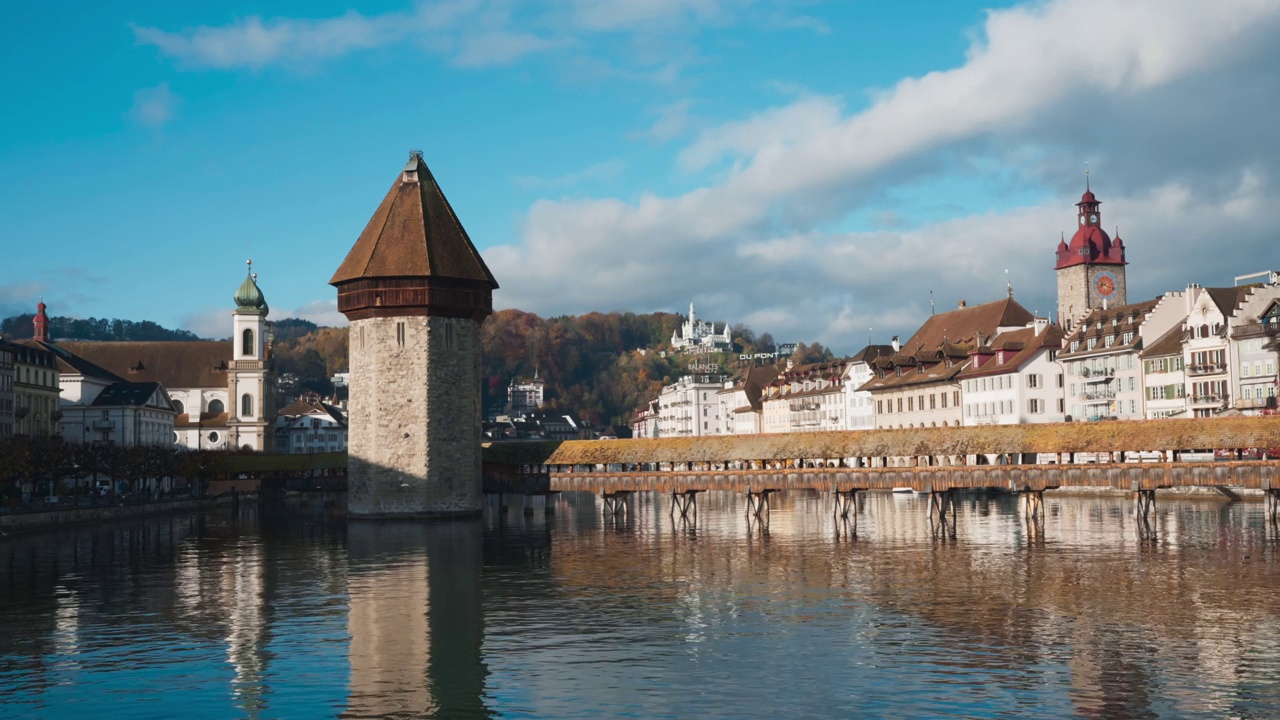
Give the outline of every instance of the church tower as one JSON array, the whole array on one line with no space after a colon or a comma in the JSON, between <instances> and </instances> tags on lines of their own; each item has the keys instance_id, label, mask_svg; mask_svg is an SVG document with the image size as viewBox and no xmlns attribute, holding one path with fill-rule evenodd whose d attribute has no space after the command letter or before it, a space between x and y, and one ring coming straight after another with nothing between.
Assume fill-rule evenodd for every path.
<instances>
[{"instance_id":1,"label":"church tower","mask_svg":"<svg viewBox=\"0 0 1280 720\"><path fill-rule=\"evenodd\" d=\"M1123 241L1117 236L1113 241L1102 228L1100 203L1087 185L1086 190L1077 206L1077 229L1069 243L1063 237L1056 250L1056 265L1058 292L1058 322L1065 331L1070 331L1091 310L1126 304L1125 251Z\"/></svg>"},{"instance_id":2,"label":"church tower","mask_svg":"<svg viewBox=\"0 0 1280 720\"><path fill-rule=\"evenodd\" d=\"M269 324L267 320L269 309L264 297L256 282L257 275L252 271L252 260L248 260L248 276L234 294L236 308L233 312L232 359L228 368L229 413L228 430L230 447L267 451L274 445L274 428L270 425L275 415L274 395L269 376Z\"/></svg>"},{"instance_id":3,"label":"church tower","mask_svg":"<svg viewBox=\"0 0 1280 720\"><path fill-rule=\"evenodd\" d=\"M338 308L349 320L350 413L349 417L348 512L355 517L423 517L478 514L481 510L481 431L480 326L492 310L492 292L498 286L419 153L414 152L330 282L338 291Z\"/></svg>"}]
</instances>

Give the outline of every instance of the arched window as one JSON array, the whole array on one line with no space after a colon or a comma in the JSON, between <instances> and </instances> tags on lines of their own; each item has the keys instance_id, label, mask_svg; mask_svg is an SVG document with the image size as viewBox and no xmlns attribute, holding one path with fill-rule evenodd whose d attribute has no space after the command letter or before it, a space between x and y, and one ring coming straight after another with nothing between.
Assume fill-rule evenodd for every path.
<instances>
[{"instance_id":1,"label":"arched window","mask_svg":"<svg viewBox=\"0 0 1280 720\"><path fill-rule=\"evenodd\" d=\"M250 417L254 416L254 403L252 395L245 393L247 394L242 395L241 404L241 417Z\"/></svg>"},{"instance_id":2,"label":"arched window","mask_svg":"<svg viewBox=\"0 0 1280 720\"><path fill-rule=\"evenodd\" d=\"M209 401L208 407L208 411L210 414L217 415L225 412L225 405L221 400L216 399Z\"/></svg>"},{"instance_id":3,"label":"arched window","mask_svg":"<svg viewBox=\"0 0 1280 720\"><path fill-rule=\"evenodd\" d=\"M1199 338L1207 338L1209 335L1209 326L1206 324L1202 324L1200 327Z\"/></svg>"},{"instance_id":4,"label":"arched window","mask_svg":"<svg viewBox=\"0 0 1280 720\"><path fill-rule=\"evenodd\" d=\"M186 412L184 404L179 400L172 400L172 404L174 408L176 414L185 414Z\"/></svg>"},{"instance_id":5,"label":"arched window","mask_svg":"<svg viewBox=\"0 0 1280 720\"><path fill-rule=\"evenodd\" d=\"M242 338L242 355L255 355L254 344L254 334L252 329L247 328L243 331Z\"/></svg>"}]
</instances>

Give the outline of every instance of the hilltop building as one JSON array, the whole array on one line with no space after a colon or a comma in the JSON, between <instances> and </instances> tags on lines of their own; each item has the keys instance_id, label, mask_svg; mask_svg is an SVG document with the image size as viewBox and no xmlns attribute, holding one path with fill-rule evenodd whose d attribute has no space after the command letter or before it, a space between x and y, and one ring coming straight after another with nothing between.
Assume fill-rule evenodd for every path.
<instances>
[{"instance_id":1,"label":"hilltop building","mask_svg":"<svg viewBox=\"0 0 1280 720\"><path fill-rule=\"evenodd\" d=\"M338 308L349 320L350 361L348 511L356 517L410 517L478 514L481 510L481 440L480 325L492 311L492 292L498 286L419 152L414 152L329 283L337 288Z\"/></svg>"},{"instance_id":2,"label":"hilltop building","mask_svg":"<svg viewBox=\"0 0 1280 720\"><path fill-rule=\"evenodd\" d=\"M696 318L694 304L690 303L688 319L673 333L671 344L674 349L681 352L699 353L728 352L733 348L728 324L700 320Z\"/></svg>"},{"instance_id":3,"label":"hilltop building","mask_svg":"<svg viewBox=\"0 0 1280 720\"><path fill-rule=\"evenodd\" d=\"M536 371L533 379L523 381L513 378L507 389L507 398L510 415L522 416L535 411L541 407L544 401L545 382L536 376Z\"/></svg>"}]
</instances>

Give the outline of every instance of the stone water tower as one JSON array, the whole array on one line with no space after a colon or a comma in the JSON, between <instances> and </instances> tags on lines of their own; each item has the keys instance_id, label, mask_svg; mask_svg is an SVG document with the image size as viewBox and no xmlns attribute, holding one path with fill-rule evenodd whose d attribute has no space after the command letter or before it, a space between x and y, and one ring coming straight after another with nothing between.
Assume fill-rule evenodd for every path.
<instances>
[{"instance_id":1,"label":"stone water tower","mask_svg":"<svg viewBox=\"0 0 1280 720\"><path fill-rule=\"evenodd\" d=\"M414 152L330 282L338 291L338 308L349 320L349 359L350 363L348 509L352 516L369 518L459 516L481 513L481 430L480 325L492 311L492 292L498 286L419 153Z\"/></svg>"}]
</instances>

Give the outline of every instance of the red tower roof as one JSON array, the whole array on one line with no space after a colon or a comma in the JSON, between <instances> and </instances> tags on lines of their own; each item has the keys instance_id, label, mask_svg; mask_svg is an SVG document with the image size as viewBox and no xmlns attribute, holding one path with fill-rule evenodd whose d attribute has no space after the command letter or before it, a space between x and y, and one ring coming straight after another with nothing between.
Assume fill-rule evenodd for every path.
<instances>
[{"instance_id":1,"label":"red tower roof","mask_svg":"<svg viewBox=\"0 0 1280 720\"><path fill-rule=\"evenodd\" d=\"M1098 207L1102 202L1087 188L1077 205L1078 211L1079 227L1068 244L1064 245L1061 241L1057 249L1055 269L1061 269L1077 265L1126 265L1124 244L1117 238L1114 242L1102 228Z\"/></svg>"}]
</instances>

